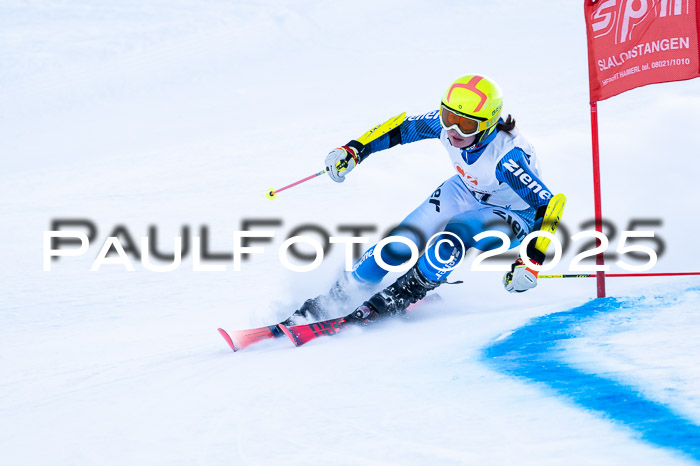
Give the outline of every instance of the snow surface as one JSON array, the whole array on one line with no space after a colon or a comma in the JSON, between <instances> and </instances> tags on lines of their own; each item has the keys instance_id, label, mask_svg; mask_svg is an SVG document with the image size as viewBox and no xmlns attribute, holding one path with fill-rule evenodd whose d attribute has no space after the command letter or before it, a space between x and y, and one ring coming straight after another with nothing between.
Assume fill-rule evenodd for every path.
<instances>
[{"instance_id":1,"label":"snow surface","mask_svg":"<svg viewBox=\"0 0 700 466\"><path fill-rule=\"evenodd\" d=\"M581 305L594 296L594 279L541 281L537 289L516 297L503 291L499 273L471 273L466 266L451 275L466 284L440 288L444 304L424 306L410 319L321 339L295 350L288 341L267 342L233 355L215 330L273 323L302 301L327 289L344 258L336 247L318 271L297 275L280 267L275 251L294 227L315 222L337 235L339 224L377 224L374 240L408 213L453 171L439 142L419 142L371 157L340 186L324 177L285 192L271 203L264 193L320 170L325 153L402 110L414 115L434 109L446 85L459 75L476 71L493 77L506 92L505 107L539 151L547 184L569 198L564 221L572 234L593 215L585 33L580 2L451 1L427 2L214 1L76 2L2 2L0 9L0 228L0 447L4 464L527 464L689 464L679 452L639 440L634 431L482 363L482 348L535 317ZM700 80L640 88L599 104L605 215L622 231L632 218L663 219L657 231L667 247L654 271L697 270L695 202L700 189L693 179L700 117ZM624 334L609 330L620 316L586 324L586 338L569 342L570 362L630 383L699 423L696 294L682 294L698 280L608 279L608 294L647 297L641 313L628 312ZM156 224L159 250L168 251L184 224L194 232L208 225L212 251L231 252L233 235L244 219L283 219L274 241L236 273L226 261L227 272L193 273L190 255L174 273L154 273L135 262L135 273L113 264L88 272L108 233L122 224L136 240ZM98 226L98 237L84 257L55 260L50 273L42 271L42 234L56 218L89 218ZM678 294L678 303L653 302L653 295ZM572 249L556 271L565 272Z\"/></svg>"},{"instance_id":2,"label":"snow surface","mask_svg":"<svg viewBox=\"0 0 700 466\"><path fill-rule=\"evenodd\" d=\"M588 372L600 374L643 392L649 398L671 407L686 418L700 426L700 371L697 361L700 350L700 320L696 317L700 304L700 290L696 287L682 293L663 296L647 295L630 309L587 322L580 329L582 336L571 340L564 353L569 356L569 362ZM680 335L677 329L684 329Z\"/></svg>"}]
</instances>

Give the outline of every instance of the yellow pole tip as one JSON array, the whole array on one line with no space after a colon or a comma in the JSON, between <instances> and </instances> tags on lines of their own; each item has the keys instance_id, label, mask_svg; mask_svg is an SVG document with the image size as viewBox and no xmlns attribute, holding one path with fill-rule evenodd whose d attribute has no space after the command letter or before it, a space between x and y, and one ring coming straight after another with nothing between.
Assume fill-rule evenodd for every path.
<instances>
[{"instance_id":1,"label":"yellow pole tip","mask_svg":"<svg viewBox=\"0 0 700 466\"><path fill-rule=\"evenodd\" d=\"M277 194L274 189L270 189L266 194L266 197L271 200L273 200L276 198Z\"/></svg>"}]
</instances>

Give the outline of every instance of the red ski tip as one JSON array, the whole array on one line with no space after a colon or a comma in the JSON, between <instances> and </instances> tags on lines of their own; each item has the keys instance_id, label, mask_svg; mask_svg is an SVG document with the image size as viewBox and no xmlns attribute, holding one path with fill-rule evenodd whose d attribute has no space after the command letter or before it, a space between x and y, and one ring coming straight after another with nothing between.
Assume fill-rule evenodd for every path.
<instances>
[{"instance_id":1,"label":"red ski tip","mask_svg":"<svg viewBox=\"0 0 700 466\"><path fill-rule=\"evenodd\" d=\"M221 328L218 328L218 331L234 352L238 351L237 350L231 338L226 331Z\"/></svg>"},{"instance_id":2,"label":"red ski tip","mask_svg":"<svg viewBox=\"0 0 700 466\"><path fill-rule=\"evenodd\" d=\"M227 332L219 328L219 332L233 350L235 352L243 349L262 340L269 339L273 339L282 336L282 333L277 330L277 325Z\"/></svg>"}]
</instances>

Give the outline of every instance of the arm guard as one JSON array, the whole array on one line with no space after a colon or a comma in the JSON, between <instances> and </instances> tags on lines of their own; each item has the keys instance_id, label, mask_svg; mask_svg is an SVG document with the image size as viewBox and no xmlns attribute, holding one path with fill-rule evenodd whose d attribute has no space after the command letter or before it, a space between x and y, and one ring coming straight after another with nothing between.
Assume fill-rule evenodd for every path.
<instances>
[{"instance_id":1,"label":"arm guard","mask_svg":"<svg viewBox=\"0 0 700 466\"><path fill-rule=\"evenodd\" d=\"M548 232L554 235L560 222L566 202L566 197L560 193L551 198L547 204L542 206L537 209L535 220L535 224L540 226L539 230ZM551 240L547 237L541 236L536 241L528 243L527 254L530 259L541 264L544 262L545 256Z\"/></svg>"}]
</instances>

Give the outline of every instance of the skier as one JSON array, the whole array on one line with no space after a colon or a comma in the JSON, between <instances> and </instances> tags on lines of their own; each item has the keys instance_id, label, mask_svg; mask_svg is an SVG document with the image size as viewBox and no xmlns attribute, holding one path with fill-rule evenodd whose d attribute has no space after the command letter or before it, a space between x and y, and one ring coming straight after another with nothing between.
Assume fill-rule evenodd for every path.
<instances>
[{"instance_id":1,"label":"skier","mask_svg":"<svg viewBox=\"0 0 700 466\"><path fill-rule=\"evenodd\" d=\"M478 75L466 75L453 82L444 94L439 109L419 116L409 117L391 131L366 145L353 140L329 153L324 161L332 181L341 183L350 172L370 155L395 146L425 139L439 139L445 147L457 174L447 179L392 232L390 236L401 236L413 242L421 250L427 246L426 241L434 235L440 233L410 270L385 289L375 294L357 308L353 315L357 320L368 321L382 316L400 314L409 306L445 282L451 267L458 263L468 249L490 250L500 246L501 240L492 236L475 242L474 235L486 230L499 230L509 236L511 248L518 246L526 235L543 227L543 218L553 194L541 180L538 160L534 149L518 130L511 115L504 120L500 117L503 103L502 91L491 79ZM327 309L347 304L357 290L367 290L381 281L388 272L377 263L374 253L376 245L369 248L354 265L352 271L344 273L332 287L329 293L306 301L294 314L319 320ZM502 280L508 292L523 292L537 286L537 271L528 268L519 257ZM382 249L381 258L387 265L396 266L406 262L411 256L409 245L393 241ZM543 264L547 244L536 249L534 240L529 242L527 253L529 260L539 265Z\"/></svg>"}]
</instances>

